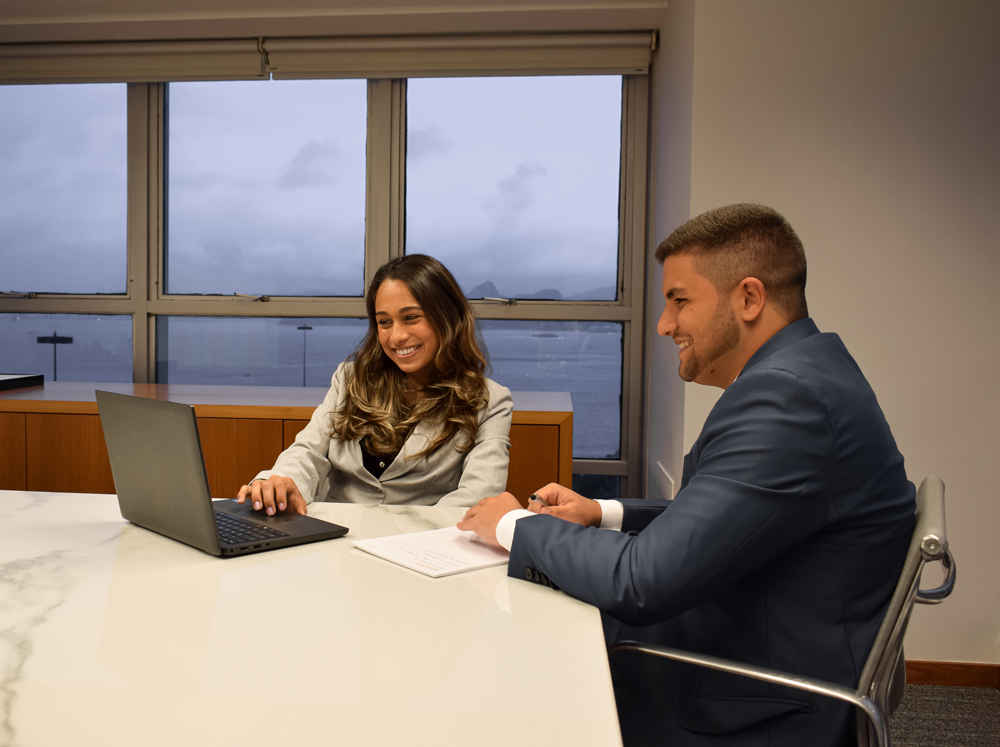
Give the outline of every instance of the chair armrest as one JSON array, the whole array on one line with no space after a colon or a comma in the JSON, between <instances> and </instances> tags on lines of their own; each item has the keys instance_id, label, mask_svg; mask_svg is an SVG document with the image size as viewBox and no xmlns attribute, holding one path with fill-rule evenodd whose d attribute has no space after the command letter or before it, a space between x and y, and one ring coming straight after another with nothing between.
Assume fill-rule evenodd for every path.
<instances>
[{"instance_id":1,"label":"chair armrest","mask_svg":"<svg viewBox=\"0 0 1000 747\"><path fill-rule=\"evenodd\" d=\"M957 573L957 567L954 561L950 550L946 550L944 556L939 559L946 572L946 576L941 585L935 588L926 590L918 589L915 596L915 602L925 604L939 604L950 595L954 587Z\"/></svg>"},{"instance_id":2,"label":"chair armrest","mask_svg":"<svg viewBox=\"0 0 1000 747\"><path fill-rule=\"evenodd\" d=\"M881 711L869 697L852 688L818 679L796 675L772 669L745 664L717 657L699 654L661 646L633 641L623 641L609 648L609 658L622 651L631 650L755 679L842 700L852 704L866 713L874 731L878 745L882 746L887 743L887 726Z\"/></svg>"}]
</instances>

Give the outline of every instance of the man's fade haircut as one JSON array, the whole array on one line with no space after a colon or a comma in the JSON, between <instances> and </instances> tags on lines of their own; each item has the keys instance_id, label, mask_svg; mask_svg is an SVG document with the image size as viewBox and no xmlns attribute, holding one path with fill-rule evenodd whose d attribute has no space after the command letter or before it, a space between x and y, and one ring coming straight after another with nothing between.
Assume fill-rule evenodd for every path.
<instances>
[{"instance_id":1,"label":"man's fade haircut","mask_svg":"<svg viewBox=\"0 0 1000 747\"><path fill-rule=\"evenodd\" d=\"M805 252L801 241L786 219L772 208L756 204L738 203L708 211L693 218L672 232L657 248L655 258L661 264L670 256L691 255L698 273L710 280L720 294L728 294L745 278L754 277L761 281L777 312L789 323L808 316L805 292L807 272Z\"/></svg>"}]
</instances>

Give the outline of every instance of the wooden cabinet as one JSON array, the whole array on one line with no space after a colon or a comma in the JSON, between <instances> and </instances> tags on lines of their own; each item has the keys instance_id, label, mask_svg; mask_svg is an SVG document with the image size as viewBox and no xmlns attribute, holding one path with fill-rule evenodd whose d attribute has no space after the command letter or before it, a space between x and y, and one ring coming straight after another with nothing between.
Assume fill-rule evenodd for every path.
<instances>
[{"instance_id":1,"label":"wooden cabinet","mask_svg":"<svg viewBox=\"0 0 1000 747\"><path fill-rule=\"evenodd\" d=\"M26 453L25 414L19 413L0 412L0 489L25 490L27 485L26 476Z\"/></svg>"},{"instance_id":2,"label":"wooden cabinet","mask_svg":"<svg viewBox=\"0 0 1000 747\"><path fill-rule=\"evenodd\" d=\"M131 384L94 384L53 382L41 387L0 392L0 489L95 493L115 493L94 394L95 389L194 404L211 493L214 497L232 497L247 480L273 464L278 454L291 444L325 394L325 389ZM551 482L572 486L572 413L570 397L565 393L515 392L507 489L524 502L533 490Z\"/></svg>"},{"instance_id":3,"label":"wooden cabinet","mask_svg":"<svg viewBox=\"0 0 1000 747\"><path fill-rule=\"evenodd\" d=\"M59 492L113 493L115 489L99 416L95 414L26 413L26 473L28 490Z\"/></svg>"}]
</instances>

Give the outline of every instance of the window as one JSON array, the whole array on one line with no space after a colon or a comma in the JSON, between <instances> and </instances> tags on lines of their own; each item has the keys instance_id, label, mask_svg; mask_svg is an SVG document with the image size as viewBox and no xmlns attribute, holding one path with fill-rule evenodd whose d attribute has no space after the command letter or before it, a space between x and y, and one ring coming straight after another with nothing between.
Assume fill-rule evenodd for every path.
<instances>
[{"instance_id":1,"label":"window","mask_svg":"<svg viewBox=\"0 0 1000 747\"><path fill-rule=\"evenodd\" d=\"M107 382L128 382L132 380L132 319L127 315L71 314L36 314L0 313L0 372L43 374L46 381Z\"/></svg>"},{"instance_id":2,"label":"window","mask_svg":"<svg viewBox=\"0 0 1000 747\"><path fill-rule=\"evenodd\" d=\"M417 79L407 84L406 252L432 254L452 270L470 298L488 297L590 300L615 300L617 296L622 83L620 76L592 77L531 77Z\"/></svg>"},{"instance_id":3,"label":"window","mask_svg":"<svg viewBox=\"0 0 1000 747\"><path fill-rule=\"evenodd\" d=\"M170 83L167 110L167 228L164 239L164 286L166 294L244 294L280 296L361 296L364 291L367 85L364 80Z\"/></svg>"},{"instance_id":4,"label":"window","mask_svg":"<svg viewBox=\"0 0 1000 747\"><path fill-rule=\"evenodd\" d=\"M160 316L157 320L157 381L161 383L184 384L223 384L328 387L332 374L363 339L367 330L367 319L334 318L213 317L191 316Z\"/></svg>"},{"instance_id":5,"label":"window","mask_svg":"<svg viewBox=\"0 0 1000 747\"><path fill-rule=\"evenodd\" d=\"M126 292L126 85L70 85L0 86L0 238L3 260L3 291L73 294L121 294Z\"/></svg>"},{"instance_id":6,"label":"window","mask_svg":"<svg viewBox=\"0 0 1000 747\"><path fill-rule=\"evenodd\" d=\"M198 80L188 71L171 83L156 83L159 67L130 84L23 86L0 86L0 174L10 195L27 178L24 198L0 206L0 238L9 293L0 291L0 350L20 351L1 365L27 361L47 374L55 351L61 373L78 351L96 355L87 379L325 387L335 366L355 348L365 331L364 291L377 266L408 251L436 255L453 271L477 310L497 381L516 391L570 391L575 406L574 482L606 496L639 490L646 150L648 35L612 35L594 46L581 35L547 41L541 37L477 40L386 42L387 53L333 40L268 40L224 48L204 77L246 77L260 80ZM23 98L29 95L87 104L66 117L52 116ZM54 331L75 340L71 345L39 344ZM48 132L56 120L72 122L68 135ZM38 155L58 150L64 156L51 167ZM263 69L254 66L254 48L263 49ZM141 53L124 68L139 70ZM196 48L177 42L181 56Z\"/></svg>"}]
</instances>

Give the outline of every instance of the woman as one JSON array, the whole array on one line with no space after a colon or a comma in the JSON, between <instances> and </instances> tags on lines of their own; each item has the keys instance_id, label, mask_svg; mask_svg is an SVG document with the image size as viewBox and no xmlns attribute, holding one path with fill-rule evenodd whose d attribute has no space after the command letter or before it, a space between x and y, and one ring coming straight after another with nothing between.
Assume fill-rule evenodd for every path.
<instances>
[{"instance_id":1,"label":"woman","mask_svg":"<svg viewBox=\"0 0 1000 747\"><path fill-rule=\"evenodd\" d=\"M314 499L357 503L471 506L483 498L503 492L506 484L512 400L509 390L486 378L487 361L477 336L473 311L451 273L439 261L419 253L392 260L377 271L366 295L369 331L358 349L336 369L327 395L295 442L279 456L273 468L260 474L238 492L238 501L251 500L255 509L271 514L288 509L302 514Z\"/></svg>"}]
</instances>

